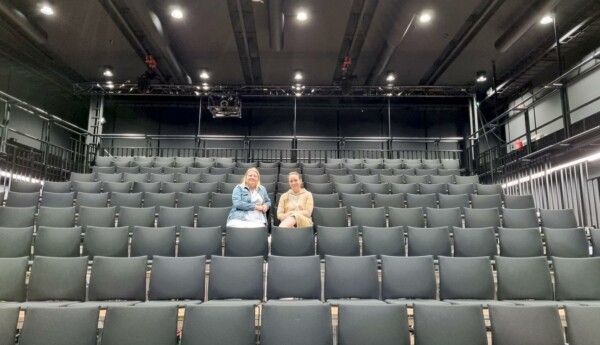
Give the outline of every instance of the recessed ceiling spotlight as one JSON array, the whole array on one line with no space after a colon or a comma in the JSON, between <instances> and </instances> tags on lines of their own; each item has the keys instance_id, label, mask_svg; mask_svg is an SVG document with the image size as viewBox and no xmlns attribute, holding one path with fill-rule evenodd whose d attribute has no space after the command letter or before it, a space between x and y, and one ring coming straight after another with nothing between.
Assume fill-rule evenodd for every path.
<instances>
[{"instance_id":1,"label":"recessed ceiling spotlight","mask_svg":"<svg viewBox=\"0 0 600 345\"><path fill-rule=\"evenodd\" d=\"M308 18L308 13L304 10L299 10L296 15L296 19L299 21L303 22L307 20Z\"/></svg>"},{"instance_id":2,"label":"recessed ceiling spotlight","mask_svg":"<svg viewBox=\"0 0 600 345\"><path fill-rule=\"evenodd\" d=\"M388 72L387 77L386 75L386 80L387 82L391 82L395 81L396 78L394 73L392 72Z\"/></svg>"},{"instance_id":3,"label":"recessed ceiling spotlight","mask_svg":"<svg viewBox=\"0 0 600 345\"><path fill-rule=\"evenodd\" d=\"M40 7L40 12L45 15L49 16L54 15L54 10L51 5L47 3L43 3Z\"/></svg>"},{"instance_id":4,"label":"recessed ceiling spotlight","mask_svg":"<svg viewBox=\"0 0 600 345\"><path fill-rule=\"evenodd\" d=\"M419 21L422 23L429 23L432 19L432 15L431 11L424 11L420 14L419 19Z\"/></svg>"},{"instance_id":5,"label":"recessed ceiling spotlight","mask_svg":"<svg viewBox=\"0 0 600 345\"><path fill-rule=\"evenodd\" d=\"M547 14L548 15L543 16L540 21L540 24L545 25L549 24L553 22L553 17L551 15Z\"/></svg>"},{"instance_id":6,"label":"recessed ceiling spotlight","mask_svg":"<svg viewBox=\"0 0 600 345\"><path fill-rule=\"evenodd\" d=\"M182 19L184 15L182 10L180 8L176 7L174 7L171 11L171 16L176 19Z\"/></svg>"},{"instance_id":7,"label":"recessed ceiling spotlight","mask_svg":"<svg viewBox=\"0 0 600 345\"><path fill-rule=\"evenodd\" d=\"M299 81L300 81L304 78L303 77L302 71L298 70L296 72L295 70L294 76L294 80Z\"/></svg>"},{"instance_id":8,"label":"recessed ceiling spotlight","mask_svg":"<svg viewBox=\"0 0 600 345\"><path fill-rule=\"evenodd\" d=\"M209 74L206 70L202 70L204 71L201 71L200 76L201 79L206 80L210 78Z\"/></svg>"},{"instance_id":9,"label":"recessed ceiling spotlight","mask_svg":"<svg viewBox=\"0 0 600 345\"><path fill-rule=\"evenodd\" d=\"M482 83L486 81L487 81L487 76L486 71L478 71L476 80L478 83Z\"/></svg>"},{"instance_id":10,"label":"recessed ceiling spotlight","mask_svg":"<svg viewBox=\"0 0 600 345\"><path fill-rule=\"evenodd\" d=\"M103 71L103 75L107 77L112 77L114 75L112 67L107 65L108 66L104 66Z\"/></svg>"}]
</instances>

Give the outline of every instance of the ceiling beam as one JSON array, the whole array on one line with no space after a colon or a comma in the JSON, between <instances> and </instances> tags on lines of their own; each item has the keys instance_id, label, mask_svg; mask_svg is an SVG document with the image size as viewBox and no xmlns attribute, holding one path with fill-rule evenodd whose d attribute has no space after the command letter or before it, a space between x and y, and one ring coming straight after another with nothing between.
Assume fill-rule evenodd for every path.
<instances>
[{"instance_id":1,"label":"ceiling beam","mask_svg":"<svg viewBox=\"0 0 600 345\"><path fill-rule=\"evenodd\" d=\"M228 9L235 38L245 83L251 85L261 85L263 82L260 61L260 56L258 47L257 36L255 21L251 0L227 0Z\"/></svg>"},{"instance_id":2,"label":"ceiling beam","mask_svg":"<svg viewBox=\"0 0 600 345\"><path fill-rule=\"evenodd\" d=\"M379 1L375 0L354 0L352 4L350 14L346 26L346 28L338 56L333 78L334 84L340 82L343 77L351 78L362 49L365 39L371 25L374 13L378 5ZM342 69L346 57L350 58L351 63L345 74Z\"/></svg>"},{"instance_id":3,"label":"ceiling beam","mask_svg":"<svg viewBox=\"0 0 600 345\"><path fill-rule=\"evenodd\" d=\"M433 85L461 53L472 40L488 22L490 18L494 15L505 0L483 0L468 18L456 34L433 64L425 74L420 81L420 85Z\"/></svg>"},{"instance_id":4,"label":"ceiling beam","mask_svg":"<svg viewBox=\"0 0 600 345\"><path fill-rule=\"evenodd\" d=\"M157 60L158 64L156 71L158 79L164 83L191 84L192 80L183 67L170 47L167 37L157 29L156 23L159 19L158 16L150 10L147 1L143 0L130 1L118 0L99 0L109 15L125 37L139 57L144 61L147 55L151 55Z\"/></svg>"},{"instance_id":5,"label":"ceiling beam","mask_svg":"<svg viewBox=\"0 0 600 345\"><path fill-rule=\"evenodd\" d=\"M278 52L282 50L284 45L284 34L285 16L283 12L283 0L267 0L268 7L269 23L269 30L270 48Z\"/></svg>"}]
</instances>

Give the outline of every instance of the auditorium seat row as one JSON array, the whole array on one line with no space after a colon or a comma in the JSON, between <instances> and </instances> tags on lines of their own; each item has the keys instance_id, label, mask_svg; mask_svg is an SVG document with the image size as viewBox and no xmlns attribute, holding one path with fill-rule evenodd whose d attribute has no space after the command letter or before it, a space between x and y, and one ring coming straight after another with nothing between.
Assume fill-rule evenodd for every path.
<instances>
[{"instance_id":1,"label":"auditorium seat row","mask_svg":"<svg viewBox=\"0 0 600 345\"><path fill-rule=\"evenodd\" d=\"M385 166L392 168L400 168L404 167L411 168L433 168L456 169L460 169L460 164L459 160L451 159L339 159L328 159L327 162L300 162L296 163L275 161L269 162L234 162L233 158L189 157L128 157L122 156L118 157L98 156L95 160L95 166L100 167L132 167L207 167L230 168L248 168L252 167L273 168L317 168L321 167L326 168L382 168Z\"/></svg>"},{"instance_id":2,"label":"auditorium seat row","mask_svg":"<svg viewBox=\"0 0 600 345\"><path fill-rule=\"evenodd\" d=\"M104 318L100 320L98 309L91 307L69 308L35 308L27 311L19 338L18 345L45 345L50 344L73 345L189 345L193 344L288 345L362 345L367 344L390 345L474 345L487 344L488 334L481 306L470 305L439 305L417 304L413 307L414 338L409 330L409 319L406 307L392 304L374 305L339 305L336 320L330 305L321 303L301 304L288 301L284 303L267 303L260 308L259 323L255 315L256 308L252 305L227 304L223 305L202 304L186 306L183 322L178 320L178 308L167 306L150 307L146 306L109 307ZM558 309L553 306L526 307L494 305L489 308L492 340L494 345L565 345L565 338L569 345L593 345L600 335L595 323L600 316L600 307L569 306L565 307L566 321L566 332L562 325ZM19 313L17 308L0 309L0 332L5 344L14 345Z\"/></svg>"},{"instance_id":3,"label":"auditorium seat row","mask_svg":"<svg viewBox=\"0 0 600 345\"><path fill-rule=\"evenodd\" d=\"M322 258L326 255L353 256L367 255L416 256L425 255L467 257L487 256L493 259L499 252L501 256L512 257L554 256L559 257L590 257L590 245L584 228L564 229L544 228L541 233L538 228L524 229L498 228L498 238L493 228L431 227L427 228L395 226L387 228L363 226L360 232L358 227L317 227L316 238L312 228L292 229L273 227L270 242L267 228L226 228L225 234L220 226L196 228L188 226L165 226L153 227L153 218L150 224L130 226L121 224L117 227L88 226L84 227L39 227L34 237L33 227L13 228L0 228L0 257L43 256L63 257L90 256L104 256L119 257L147 255L150 259L155 255L180 257L204 255L247 256L265 255L296 256L315 255L315 250ZM600 229L590 229L594 257L600 255Z\"/></svg>"},{"instance_id":4,"label":"auditorium seat row","mask_svg":"<svg viewBox=\"0 0 600 345\"><path fill-rule=\"evenodd\" d=\"M344 207L314 207L312 217L315 225L335 227L344 227L349 225L378 227L395 226L435 227L452 226L474 228L482 227L531 228L545 227L554 228L576 228L578 224L573 209L553 210L539 209L540 218L536 209L502 209L502 218L497 207L477 209L455 207L451 208L440 208L417 205L408 208L388 206L371 208L371 198L367 198L365 208L348 204ZM47 207L40 207L36 217L37 207L0 207L0 227L58 226L74 226L76 219L79 225L113 226L127 219L136 220L144 224L130 224L146 226L147 222L154 224L154 216L158 213L158 224L181 226L225 226L231 207L182 206L180 201L179 207L173 207L175 202L174 196L170 202L171 206L162 206L166 203L157 203L149 205L146 198L146 207L137 207L130 204L106 207L106 199L101 199L101 203L93 206ZM147 198L151 196L170 196L167 194L154 194L148 193ZM188 194L192 196L209 196L202 194ZM125 196L137 196L134 194L121 194Z\"/></svg>"},{"instance_id":5,"label":"auditorium seat row","mask_svg":"<svg viewBox=\"0 0 600 345\"><path fill-rule=\"evenodd\" d=\"M552 275L546 257L514 258L496 257L497 288L490 259L486 257L459 258L440 256L438 266L439 284L436 280L436 273L433 256L403 257L382 256L380 272L376 256L348 257L326 255L324 263L324 275L321 279L321 262L319 256L290 257L270 256L266 266L262 257L229 257L213 256L209 266L210 274L206 277L206 260L204 256L179 258L157 256L153 258L149 281L147 277L147 257L118 258L98 256L94 258L87 288L88 258L60 258L39 256L35 258L27 280L28 258L0 258L0 309L14 305L24 309L41 306L105 307L143 304L181 306L205 302L219 305L232 304L257 304L291 298L316 302L325 301L334 305L357 304L397 304L408 306L419 303L434 305L476 305L484 308L493 305L515 305L524 306L549 305L560 307L571 305L600 306L600 290L596 288L600 283L600 258L564 258L552 257Z\"/></svg>"}]
</instances>

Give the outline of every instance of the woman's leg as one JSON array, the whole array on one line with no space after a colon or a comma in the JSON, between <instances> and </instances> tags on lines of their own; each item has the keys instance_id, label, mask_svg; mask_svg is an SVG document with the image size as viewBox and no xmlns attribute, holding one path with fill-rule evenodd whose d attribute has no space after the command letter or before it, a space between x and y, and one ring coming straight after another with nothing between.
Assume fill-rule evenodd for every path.
<instances>
[{"instance_id":1,"label":"woman's leg","mask_svg":"<svg viewBox=\"0 0 600 345\"><path fill-rule=\"evenodd\" d=\"M296 218L293 216L291 216L286 218L280 223L279 227L290 228L296 227Z\"/></svg>"}]
</instances>

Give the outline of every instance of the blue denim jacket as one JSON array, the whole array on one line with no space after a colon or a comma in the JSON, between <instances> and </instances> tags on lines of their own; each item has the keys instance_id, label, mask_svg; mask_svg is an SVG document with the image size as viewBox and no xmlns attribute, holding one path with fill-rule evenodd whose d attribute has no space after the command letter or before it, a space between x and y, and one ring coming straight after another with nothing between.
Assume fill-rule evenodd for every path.
<instances>
[{"instance_id":1,"label":"blue denim jacket","mask_svg":"<svg viewBox=\"0 0 600 345\"><path fill-rule=\"evenodd\" d=\"M233 205L232 209L229 213L227 221L234 219L244 220L247 211L255 210L255 205L251 203L251 193L248 188L241 185L239 185L234 188L232 195L232 199ZM271 201L266 190L262 185L258 189L258 193L262 198L265 204L270 208L271 206Z\"/></svg>"}]
</instances>

